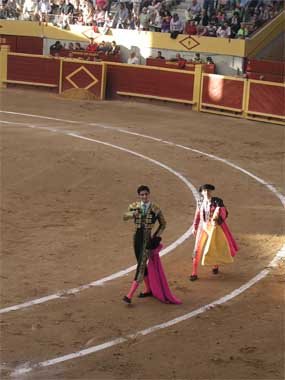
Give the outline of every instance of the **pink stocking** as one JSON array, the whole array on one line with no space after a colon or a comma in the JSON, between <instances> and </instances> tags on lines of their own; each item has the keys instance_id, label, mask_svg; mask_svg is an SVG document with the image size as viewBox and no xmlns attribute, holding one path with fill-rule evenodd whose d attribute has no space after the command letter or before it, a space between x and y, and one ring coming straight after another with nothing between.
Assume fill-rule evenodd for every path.
<instances>
[{"instance_id":1,"label":"pink stocking","mask_svg":"<svg viewBox=\"0 0 285 380\"><path fill-rule=\"evenodd\" d=\"M193 257L192 266L192 275L194 275L192 276L197 275L198 265L198 260L196 256L194 259Z\"/></svg>"},{"instance_id":2,"label":"pink stocking","mask_svg":"<svg viewBox=\"0 0 285 380\"><path fill-rule=\"evenodd\" d=\"M127 295L127 296L130 300L133 296L139 285L139 283L135 281L133 281L129 292Z\"/></svg>"}]
</instances>

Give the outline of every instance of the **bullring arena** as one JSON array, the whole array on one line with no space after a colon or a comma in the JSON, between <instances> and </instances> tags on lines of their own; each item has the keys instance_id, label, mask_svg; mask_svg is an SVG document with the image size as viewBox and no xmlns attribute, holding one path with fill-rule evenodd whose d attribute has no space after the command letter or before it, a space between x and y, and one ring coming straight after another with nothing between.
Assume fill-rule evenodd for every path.
<instances>
[{"instance_id":1,"label":"bullring arena","mask_svg":"<svg viewBox=\"0 0 285 380\"><path fill-rule=\"evenodd\" d=\"M284 375L284 126L191 111L185 106L159 103L126 101L82 101L66 100L52 93L11 88L2 90L1 130L2 178L1 356L2 379L149 379L282 380ZM123 304L122 299L132 279L135 262L131 244L133 225L122 221L122 216L130 202L136 199L136 188L141 183L150 185L152 198L164 211L168 226L163 235L164 250L162 260L172 290L182 301L183 305L166 305L153 298L135 299L131 307ZM229 223L240 248L234 264L222 267L218 276L213 276L209 268L200 267L200 281L190 282L191 258L194 241L191 231L198 186L206 182L215 183L217 196L221 196L229 210Z\"/></svg>"}]
</instances>

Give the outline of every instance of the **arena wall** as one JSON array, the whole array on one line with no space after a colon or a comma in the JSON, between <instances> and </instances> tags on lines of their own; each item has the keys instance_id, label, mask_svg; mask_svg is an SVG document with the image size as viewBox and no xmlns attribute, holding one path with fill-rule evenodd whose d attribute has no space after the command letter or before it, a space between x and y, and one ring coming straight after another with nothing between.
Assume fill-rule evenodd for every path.
<instances>
[{"instance_id":1,"label":"arena wall","mask_svg":"<svg viewBox=\"0 0 285 380\"><path fill-rule=\"evenodd\" d=\"M125 99L131 97L160 100L186 104L191 106L193 110L262 120L274 123L285 124L284 102L285 98L285 84L219 75L202 72L203 64L197 64L194 71L139 65L132 65L110 62L90 62L82 60L58 57L57 58L38 55L31 55L9 52L9 47L2 46L0 53L0 86L19 85L39 86L51 88L58 93L71 89L83 89L91 92L99 99Z\"/></svg>"}]
</instances>

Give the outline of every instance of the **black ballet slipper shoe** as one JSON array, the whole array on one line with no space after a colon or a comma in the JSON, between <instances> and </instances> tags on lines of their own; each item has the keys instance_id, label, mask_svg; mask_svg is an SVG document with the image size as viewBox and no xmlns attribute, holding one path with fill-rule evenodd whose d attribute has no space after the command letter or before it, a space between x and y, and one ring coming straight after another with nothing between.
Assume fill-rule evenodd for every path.
<instances>
[{"instance_id":1,"label":"black ballet slipper shoe","mask_svg":"<svg viewBox=\"0 0 285 380\"><path fill-rule=\"evenodd\" d=\"M142 298L151 297L152 296L152 292L141 292L140 294L139 292L138 298Z\"/></svg>"},{"instance_id":2,"label":"black ballet slipper shoe","mask_svg":"<svg viewBox=\"0 0 285 380\"><path fill-rule=\"evenodd\" d=\"M189 279L191 280L189 281L194 281L198 280L198 276L196 275L191 275Z\"/></svg>"},{"instance_id":3,"label":"black ballet slipper shoe","mask_svg":"<svg viewBox=\"0 0 285 380\"><path fill-rule=\"evenodd\" d=\"M124 296L122 300L126 303L129 304L131 304L131 299L126 296Z\"/></svg>"},{"instance_id":4,"label":"black ballet slipper shoe","mask_svg":"<svg viewBox=\"0 0 285 380\"><path fill-rule=\"evenodd\" d=\"M219 268L213 268L212 271L212 273L216 275L217 274L219 273Z\"/></svg>"}]
</instances>

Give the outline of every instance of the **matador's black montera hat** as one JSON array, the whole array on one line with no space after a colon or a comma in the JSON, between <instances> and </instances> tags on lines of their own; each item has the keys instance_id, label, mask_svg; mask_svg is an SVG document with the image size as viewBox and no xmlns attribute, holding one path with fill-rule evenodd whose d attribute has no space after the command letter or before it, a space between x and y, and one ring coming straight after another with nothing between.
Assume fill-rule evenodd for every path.
<instances>
[{"instance_id":1,"label":"matador's black montera hat","mask_svg":"<svg viewBox=\"0 0 285 380\"><path fill-rule=\"evenodd\" d=\"M213 191L215 190L215 186L210 184L203 184L205 185L201 185L199 188L199 192L202 192L202 190L208 190Z\"/></svg>"}]
</instances>

